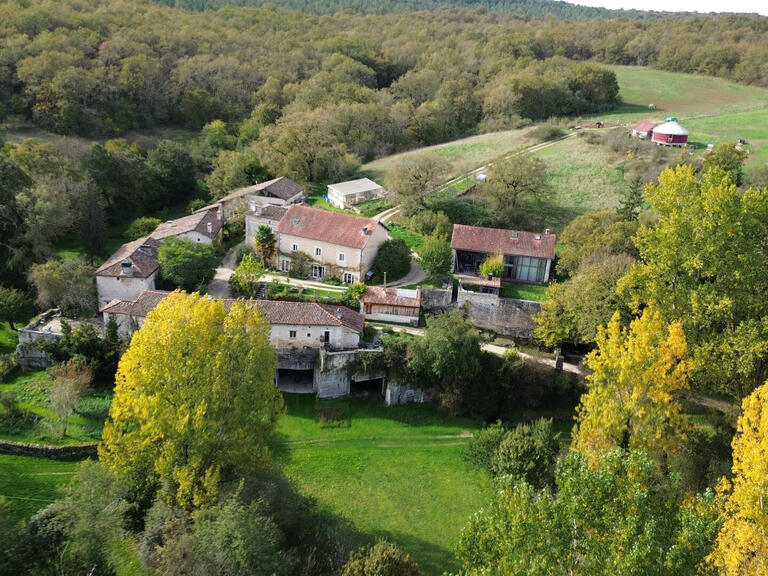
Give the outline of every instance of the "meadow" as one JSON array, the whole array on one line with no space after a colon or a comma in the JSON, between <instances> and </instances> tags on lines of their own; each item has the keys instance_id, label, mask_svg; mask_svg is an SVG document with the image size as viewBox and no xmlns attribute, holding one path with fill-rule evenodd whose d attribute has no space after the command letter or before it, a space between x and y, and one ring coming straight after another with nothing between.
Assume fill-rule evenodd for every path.
<instances>
[{"instance_id":1,"label":"meadow","mask_svg":"<svg viewBox=\"0 0 768 576\"><path fill-rule=\"evenodd\" d=\"M320 402L310 395L285 395L287 413L279 421L274 449L277 462L303 493L314 498L322 510L339 515L349 521L363 543L382 538L390 539L409 552L419 563L426 575L436 575L458 568L452 551L462 528L473 513L491 499L492 483L486 472L467 466L462 455L464 446L479 423L468 419L457 419L437 411L434 405L383 406L380 399L346 399Z\"/></svg>"},{"instance_id":2,"label":"meadow","mask_svg":"<svg viewBox=\"0 0 768 576\"><path fill-rule=\"evenodd\" d=\"M6 499L12 510L19 519L28 518L40 509L51 503L59 497L59 488L67 484L71 479L78 465L78 461L57 461L34 457L0 454L0 498Z\"/></svg>"}]
</instances>

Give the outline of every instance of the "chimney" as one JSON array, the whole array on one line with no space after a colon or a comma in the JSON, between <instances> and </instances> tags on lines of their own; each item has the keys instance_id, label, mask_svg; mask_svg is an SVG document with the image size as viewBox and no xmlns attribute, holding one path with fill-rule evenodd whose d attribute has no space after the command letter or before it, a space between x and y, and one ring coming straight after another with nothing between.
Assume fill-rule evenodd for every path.
<instances>
[{"instance_id":1,"label":"chimney","mask_svg":"<svg viewBox=\"0 0 768 576\"><path fill-rule=\"evenodd\" d=\"M341 320L342 318L342 308L340 307L338 307L336 313L337 319Z\"/></svg>"},{"instance_id":2,"label":"chimney","mask_svg":"<svg viewBox=\"0 0 768 576\"><path fill-rule=\"evenodd\" d=\"M545 230L545 234L547 235L551 234L551 229L547 228Z\"/></svg>"},{"instance_id":3,"label":"chimney","mask_svg":"<svg viewBox=\"0 0 768 576\"><path fill-rule=\"evenodd\" d=\"M210 236L212 233L212 224L213 223L209 222L207 224L207 232Z\"/></svg>"},{"instance_id":4,"label":"chimney","mask_svg":"<svg viewBox=\"0 0 768 576\"><path fill-rule=\"evenodd\" d=\"M121 267L120 276L133 276L132 262L128 259L123 259L121 263Z\"/></svg>"}]
</instances>

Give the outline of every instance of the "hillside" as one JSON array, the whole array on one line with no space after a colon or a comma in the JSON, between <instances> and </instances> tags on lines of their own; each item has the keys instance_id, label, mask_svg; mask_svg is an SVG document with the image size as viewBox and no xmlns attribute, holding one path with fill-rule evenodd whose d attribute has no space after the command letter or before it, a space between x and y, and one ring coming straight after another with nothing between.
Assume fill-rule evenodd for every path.
<instances>
[{"instance_id":1,"label":"hillside","mask_svg":"<svg viewBox=\"0 0 768 576\"><path fill-rule=\"evenodd\" d=\"M275 5L281 7L322 14L330 14L343 11L351 11L366 14L381 14L417 10L429 10L446 7L475 9L509 15L539 17L551 15L557 18L570 20L607 19L622 17L637 19L654 19L664 13L635 10L615 10L577 5L557 0L366 0L164 0L155 0L157 4L191 10L201 10L218 9L224 7Z\"/></svg>"}]
</instances>

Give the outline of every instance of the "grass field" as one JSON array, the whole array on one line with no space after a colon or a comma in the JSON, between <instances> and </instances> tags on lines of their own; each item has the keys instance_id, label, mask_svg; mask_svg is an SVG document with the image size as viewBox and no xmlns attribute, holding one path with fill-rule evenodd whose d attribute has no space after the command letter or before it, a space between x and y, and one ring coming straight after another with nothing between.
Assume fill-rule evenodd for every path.
<instances>
[{"instance_id":1,"label":"grass field","mask_svg":"<svg viewBox=\"0 0 768 576\"><path fill-rule=\"evenodd\" d=\"M16 441L57 445L98 441L101 437L101 431L109 409L111 394L105 391L98 391L80 399L76 411L69 419L66 438L57 438L61 426L56 416L49 406L46 396L47 387L50 382L50 376L46 371L21 369L8 382L0 383L0 392L14 392L20 409L29 412L33 416L28 425L13 426L3 420L4 409L0 407L0 438Z\"/></svg>"},{"instance_id":2,"label":"grass field","mask_svg":"<svg viewBox=\"0 0 768 576\"><path fill-rule=\"evenodd\" d=\"M423 235L410 230L399 224L389 222L387 225L390 231L390 237L403 240L408 247L413 251L418 252L423 244L425 239Z\"/></svg>"},{"instance_id":3,"label":"grass field","mask_svg":"<svg viewBox=\"0 0 768 576\"><path fill-rule=\"evenodd\" d=\"M0 454L0 497L6 498L19 519L30 517L38 510L46 506L59 497L59 488L69 482L78 464L76 461L55 461L42 458Z\"/></svg>"},{"instance_id":4,"label":"grass field","mask_svg":"<svg viewBox=\"0 0 768 576\"><path fill-rule=\"evenodd\" d=\"M0 354L14 352L18 343L18 335L16 331L12 330L7 322L0 322ZM18 328L23 325L21 322L15 325Z\"/></svg>"},{"instance_id":5,"label":"grass field","mask_svg":"<svg viewBox=\"0 0 768 576\"><path fill-rule=\"evenodd\" d=\"M483 165L487 162L504 154L532 143L525 137L532 128L526 128L478 135L446 143L405 152L379 159L363 165L360 169L360 174L384 184L386 172L394 165L406 158L423 154L433 154L444 158L450 165L449 177L458 175Z\"/></svg>"},{"instance_id":6,"label":"grass field","mask_svg":"<svg viewBox=\"0 0 768 576\"><path fill-rule=\"evenodd\" d=\"M624 105L616 111L599 115L603 119L613 122L630 124L644 118L654 118L661 120L669 116L676 116L690 132L690 140L697 144L700 152L710 143L733 141L740 137L746 138L755 153L747 160L747 171L750 165L768 161L768 90L739 84L718 78L660 71L641 67L611 66L617 76ZM654 112L647 108L651 103L657 108Z\"/></svg>"},{"instance_id":7,"label":"grass field","mask_svg":"<svg viewBox=\"0 0 768 576\"><path fill-rule=\"evenodd\" d=\"M353 399L321 401L307 395L286 395L287 414L279 420L275 456L288 477L295 481L302 492L316 499L320 507L348 519L366 542L385 536L412 554L427 575L439 575L445 570L457 569L452 550L462 528L473 513L490 499L492 492L491 480L485 472L467 467L462 458L462 450L471 431L479 425L468 419L455 419L439 412L432 405L414 405L385 408L380 399L371 400ZM335 413L337 420L323 424L318 421L318 415Z\"/></svg>"}]
</instances>

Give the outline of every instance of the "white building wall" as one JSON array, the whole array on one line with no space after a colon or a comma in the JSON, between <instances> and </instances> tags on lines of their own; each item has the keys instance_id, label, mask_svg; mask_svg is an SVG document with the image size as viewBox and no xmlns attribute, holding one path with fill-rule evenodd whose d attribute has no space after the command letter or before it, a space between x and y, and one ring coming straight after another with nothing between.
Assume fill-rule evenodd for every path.
<instances>
[{"instance_id":1,"label":"white building wall","mask_svg":"<svg viewBox=\"0 0 768 576\"><path fill-rule=\"evenodd\" d=\"M363 275L371 268L380 247L388 238L388 232L382 225L378 224L375 227L370 239L362 251L361 262L361 274Z\"/></svg>"},{"instance_id":2,"label":"white building wall","mask_svg":"<svg viewBox=\"0 0 768 576\"><path fill-rule=\"evenodd\" d=\"M354 276L354 281L359 281L365 271L361 271L361 250L357 248L347 247L327 242L309 239L281 233L278 239L278 248L279 252L278 267L282 269L281 260L290 259L293 244L298 245L298 250L309 255L315 263L325 265L335 265L343 272L348 272ZM321 248L321 256L316 255L316 248ZM340 253L345 255L343 261L338 258Z\"/></svg>"},{"instance_id":3,"label":"white building wall","mask_svg":"<svg viewBox=\"0 0 768 576\"><path fill-rule=\"evenodd\" d=\"M104 325L106 326L112 316L116 320L118 336L122 338L128 337L133 333L134 329L138 329L143 325L145 318L143 317L135 317L125 314L110 314L104 311L103 316Z\"/></svg>"},{"instance_id":4,"label":"white building wall","mask_svg":"<svg viewBox=\"0 0 768 576\"><path fill-rule=\"evenodd\" d=\"M372 313L370 314L365 314L366 320L390 322L404 324L409 324L417 327L419 318L418 317L381 313Z\"/></svg>"},{"instance_id":5,"label":"white building wall","mask_svg":"<svg viewBox=\"0 0 768 576\"><path fill-rule=\"evenodd\" d=\"M135 301L143 290L154 290L156 281L157 271L147 278L124 276L117 277L107 276L96 276L98 303L100 308L106 305L114 299L129 301Z\"/></svg>"},{"instance_id":6,"label":"white building wall","mask_svg":"<svg viewBox=\"0 0 768 576\"><path fill-rule=\"evenodd\" d=\"M245 219L245 224L246 228L245 235L246 245L252 246L259 227L262 225L268 225L274 232L279 222L279 220L268 219L260 216L255 216L250 214L246 214Z\"/></svg>"},{"instance_id":7,"label":"white building wall","mask_svg":"<svg viewBox=\"0 0 768 576\"><path fill-rule=\"evenodd\" d=\"M195 231L192 232L189 232L179 235L180 238L186 238L191 240L194 242L199 243L212 244L212 239L207 236Z\"/></svg>"},{"instance_id":8,"label":"white building wall","mask_svg":"<svg viewBox=\"0 0 768 576\"><path fill-rule=\"evenodd\" d=\"M273 346L277 349L303 348L307 347L318 349L324 347L323 337L326 331L330 332L330 348L337 349L356 348L359 343L359 334L344 326L316 326L274 324L271 327L270 340ZM289 333L295 330L296 336L292 338Z\"/></svg>"},{"instance_id":9,"label":"white building wall","mask_svg":"<svg viewBox=\"0 0 768 576\"><path fill-rule=\"evenodd\" d=\"M327 193L329 203L339 208L345 208L344 196L337 190L332 186L328 186Z\"/></svg>"}]
</instances>

